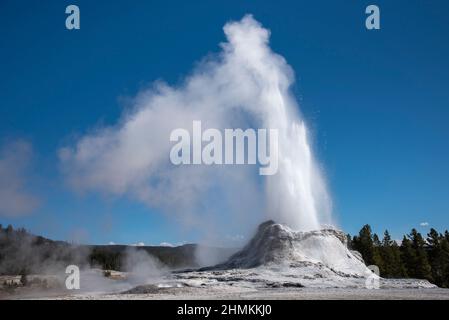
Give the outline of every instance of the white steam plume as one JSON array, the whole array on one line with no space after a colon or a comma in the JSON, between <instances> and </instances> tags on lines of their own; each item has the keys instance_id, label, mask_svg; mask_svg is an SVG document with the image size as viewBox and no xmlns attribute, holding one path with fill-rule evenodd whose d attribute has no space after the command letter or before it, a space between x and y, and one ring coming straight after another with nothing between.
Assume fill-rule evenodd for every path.
<instances>
[{"instance_id":1,"label":"white steam plume","mask_svg":"<svg viewBox=\"0 0 449 320\"><path fill-rule=\"evenodd\" d=\"M288 90L294 78L292 70L283 57L272 52L268 44L270 32L259 24L251 15L247 15L241 21L228 23L223 27L228 41L221 44L222 50L214 59L205 61L177 88L160 83L139 95L132 110L125 114L117 125L100 129L83 137L73 146L60 150L60 158L69 183L79 191L94 190L117 195L127 195L168 212L175 212L186 221L204 227L204 224L233 227L229 224L257 223L268 216L297 230L318 229L322 223L330 223L331 204L322 175L313 156L304 122L301 118L296 101ZM254 166L173 166L169 160L169 152L172 145L169 141L170 132L177 128L191 129L193 120L201 120L204 128L270 128L279 130L279 169L276 175L260 178Z\"/></svg>"}]
</instances>

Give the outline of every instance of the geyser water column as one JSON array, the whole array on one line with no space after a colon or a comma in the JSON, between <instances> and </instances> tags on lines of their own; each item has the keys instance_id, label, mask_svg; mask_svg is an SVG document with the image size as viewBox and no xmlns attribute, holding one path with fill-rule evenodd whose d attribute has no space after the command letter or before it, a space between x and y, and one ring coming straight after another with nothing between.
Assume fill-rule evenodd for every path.
<instances>
[{"instance_id":1,"label":"geyser water column","mask_svg":"<svg viewBox=\"0 0 449 320\"><path fill-rule=\"evenodd\" d=\"M283 57L272 52L268 44L269 38L269 32L250 16L246 16L239 22L227 24L224 29L230 45L224 48L233 52L228 54L228 58L249 72L259 91L258 105L254 106L253 111L260 116L263 127L279 129L279 144L278 149L279 169L277 175L266 177L267 214L278 222L286 224L295 230L306 231L317 229L323 224L331 224L331 203L325 182L313 154L309 139L306 125L300 115L298 106L294 97L290 94L289 89L293 81L293 72Z\"/></svg>"},{"instance_id":2,"label":"geyser water column","mask_svg":"<svg viewBox=\"0 0 449 320\"><path fill-rule=\"evenodd\" d=\"M301 231L307 231L319 229L322 224L330 224L330 218L331 206L325 182L314 158L308 136L306 124L300 117L293 99L288 99L288 92L283 90L280 85L274 85L269 89L274 98L269 109L268 126L278 128L279 132L278 176L267 177L266 191L268 202L268 213L273 216L280 222L284 222L293 229Z\"/></svg>"},{"instance_id":3,"label":"geyser water column","mask_svg":"<svg viewBox=\"0 0 449 320\"><path fill-rule=\"evenodd\" d=\"M325 182L314 158L308 136L306 124L300 118L293 100L287 98L288 94L281 86L274 84L266 93L273 95L272 102L268 109L267 126L277 128L279 132L278 161L278 175L266 177L266 191L268 203L268 214L278 221L286 224L295 230L306 231L319 229L321 224L330 224L330 218L331 206Z\"/></svg>"}]
</instances>

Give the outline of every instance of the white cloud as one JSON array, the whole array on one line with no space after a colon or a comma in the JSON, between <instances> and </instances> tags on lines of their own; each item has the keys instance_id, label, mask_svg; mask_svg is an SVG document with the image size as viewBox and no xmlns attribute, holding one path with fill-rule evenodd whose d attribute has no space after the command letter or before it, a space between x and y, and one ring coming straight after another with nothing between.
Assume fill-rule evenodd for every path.
<instances>
[{"instance_id":1,"label":"white cloud","mask_svg":"<svg viewBox=\"0 0 449 320\"><path fill-rule=\"evenodd\" d=\"M136 243L130 244L130 246L137 246L137 247L141 246L145 246L145 243L143 242L138 242Z\"/></svg>"},{"instance_id":2,"label":"white cloud","mask_svg":"<svg viewBox=\"0 0 449 320\"><path fill-rule=\"evenodd\" d=\"M174 247L174 245L168 242L163 242L159 244L159 246L168 247Z\"/></svg>"},{"instance_id":3,"label":"white cloud","mask_svg":"<svg viewBox=\"0 0 449 320\"><path fill-rule=\"evenodd\" d=\"M0 216L11 217L16 217L25 215L31 213L39 205L39 201L38 197L32 194L27 188L28 181L27 172L33 153L31 144L22 140L17 140L8 143L3 146L0 151Z\"/></svg>"},{"instance_id":4,"label":"white cloud","mask_svg":"<svg viewBox=\"0 0 449 320\"><path fill-rule=\"evenodd\" d=\"M421 222L420 225L421 227L425 227L429 226L429 223L427 222Z\"/></svg>"}]
</instances>

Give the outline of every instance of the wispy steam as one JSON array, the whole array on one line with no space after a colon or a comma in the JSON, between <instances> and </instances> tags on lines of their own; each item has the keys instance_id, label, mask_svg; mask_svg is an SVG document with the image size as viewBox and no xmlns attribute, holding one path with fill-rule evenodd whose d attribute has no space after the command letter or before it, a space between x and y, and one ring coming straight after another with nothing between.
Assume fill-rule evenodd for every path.
<instances>
[{"instance_id":1,"label":"wispy steam","mask_svg":"<svg viewBox=\"0 0 449 320\"><path fill-rule=\"evenodd\" d=\"M98 191L120 196L126 195L167 212L174 213L186 223L203 227L208 225L223 229L244 225L251 227L266 217L272 217L297 229L305 230L318 228L320 223L329 223L330 203L325 184L314 159L308 140L306 127L300 117L295 99L288 91L293 79L293 71L282 57L272 52L268 44L270 33L248 14L241 21L228 23L223 27L228 41L221 44L222 51L213 58L203 61L181 85L173 87L163 83L156 83L152 88L141 93L136 97L134 105L115 126L98 129L84 136L73 145L60 150L60 158L69 184L78 191ZM228 128L271 128L279 130L279 173L262 181L253 166L173 166L169 160L170 144L169 139L171 131L176 128L191 128L193 120L201 120L204 127L223 129Z\"/></svg>"},{"instance_id":2,"label":"wispy steam","mask_svg":"<svg viewBox=\"0 0 449 320\"><path fill-rule=\"evenodd\" d=\"M135 284L141 284L153 281L161 277L168 272L168 268L161 263L158 259L154 257L149 254L144 250L139 250L130 246L126 251L125 270L129 273L128 282Z\"/></svg>"},{"instance_id":3,"label":"wispy steam","mask_svg":"<svg viewBox=\"0 0 449 320\"><path fill-rule=\"evenodd\" d=\"M33 153L31 144L22 140L17 140L7 143L0 151L0 216L13 217L28 214L36 208L39 203L39 199L26 188L26 183L25 174L32 158Z\"/></svg>"}]
</instances>

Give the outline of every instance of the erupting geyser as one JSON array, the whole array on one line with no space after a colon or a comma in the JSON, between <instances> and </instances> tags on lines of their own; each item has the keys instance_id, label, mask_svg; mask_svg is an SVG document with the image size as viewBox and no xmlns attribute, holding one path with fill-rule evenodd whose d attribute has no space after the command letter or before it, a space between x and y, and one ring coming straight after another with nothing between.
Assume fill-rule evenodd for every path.
<instances>
[{"instance_id":1,"label":"erupting geyser","mask_svg":"<svg viewBox=\"0 0 449 320\"><path fill-rule=\"evenodd\" d=\"M174 87L159 83L136 98L136 104L117 125L97 130L83 137L72 147L63 148L60 152L60 157L70 185L79 190L97 190L118 195L128 195L153 207L157 207L168 213L182 215L184 221L195 224L198 230L209 230L212 226L224 228L223 223L229 223L227 232L235 232L235 226L229 222L238 220L241 226L260 222L264 217L255 215L266 209L264 215L290 227L295 230L306 231L319 229L322 224L330 224L331 205L325 182L313 154L307 129L290 87L294 80L293 71L283 57L273 52L269 46L269 31L261 26L250 14L240 21L227 23L224 27L227 42L221 44L222 50L215 58L204 61L181 85ZM251 166L243 169L235 166L210 166L204 165L175 167L169 160L171 146L169 133L178 128L190 128L195 120L200 120L204 128L254 128L274 129L278 130L278 174L264 178L263 189ZM217 198L208 194L209 190L219 190L221 203L217 203ZM225 222L221 218L224 214L228 217Z\"/></svg>"},{"instance_id":2,"label":"erupting geyser","mask_svg":"<svg viewBox=\"0 0 449 320\"><path fill-rule=\"evenodd\" d=\"M257 109L252 111L260 115L262 119L262 126L279 129L279 167L277 175L267 178L266 194L268 201L268 215L296 230L306 231L319 229L321 224L330 224L331 204L326 185L312 152L306 126L299 113L299 108L289 90L293 80L293 72L284 59L280 56L272 52L268 45L269 31L264 28L250 16L246 16L239 22L227 24L224 29L229 42L225 47L232 60L236 60L251 75L259 89Z\"/></svg>"}]
</instances>

